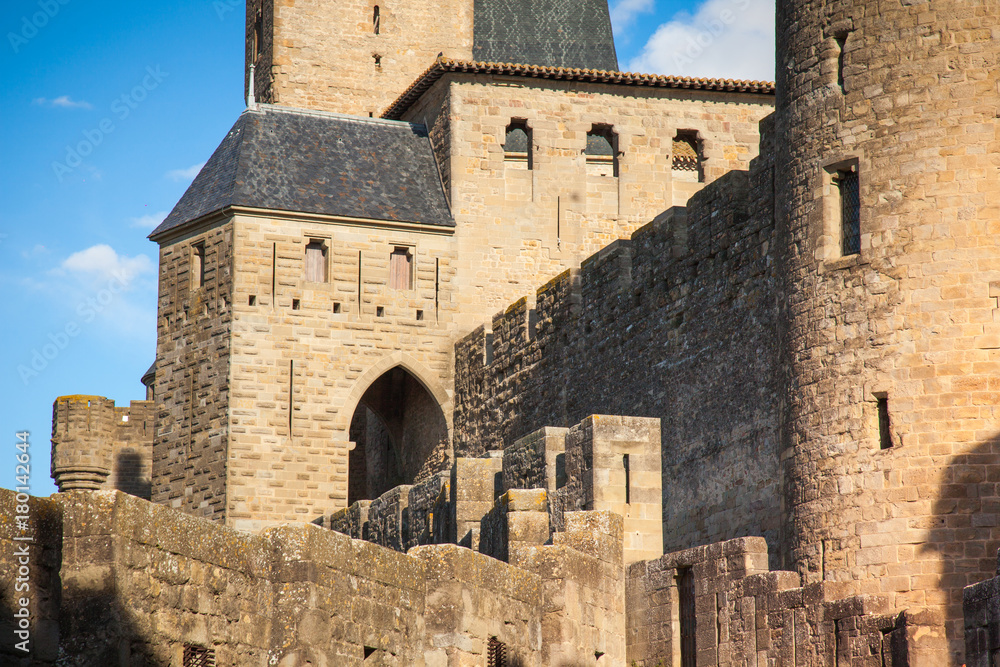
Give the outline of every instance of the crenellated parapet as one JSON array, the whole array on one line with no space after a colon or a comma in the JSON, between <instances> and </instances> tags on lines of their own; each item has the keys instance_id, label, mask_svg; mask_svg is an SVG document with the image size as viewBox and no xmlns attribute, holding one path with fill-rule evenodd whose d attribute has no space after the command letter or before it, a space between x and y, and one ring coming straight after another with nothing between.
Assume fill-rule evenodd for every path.
<instances>
[{"instance_id":1,"label":"crenellated parapet","mask_svg":"<svg viewBox=\"0 0 1000 667\"><path fill-rule=\"evenodd\" d=\"M154 404L150 401L132 401L128 407L116 406L114 401L101 396L71 395L57 398L53 407L53 421L51 475L60 491L81 490L116 489L148 499L150 491L150 463L155 421Z\"/></svg>"},{"instance_id":2,"label":"crenellated parapet","mask_svg":"<svg viewBox=\"0 0 1000 667\"><path fill-rule=\"evenodd\" d=\"M591 414L630 415L661 419L662 488L669 488L673 501L663 509L664 548L672 549L748 535L763 535L777 547L781 506L778 464L780 366L778 340L780 299L776 272L771 121L762 122L762 155L753 161L749 172L731 172L702 188L685 207L672 207L625 239L614 242L494 316L490 326L477 329L456 343L454 446L457 455L475 457L507 448L524 435L547 426L570 428Z\"/></svg>"}]
</instances>

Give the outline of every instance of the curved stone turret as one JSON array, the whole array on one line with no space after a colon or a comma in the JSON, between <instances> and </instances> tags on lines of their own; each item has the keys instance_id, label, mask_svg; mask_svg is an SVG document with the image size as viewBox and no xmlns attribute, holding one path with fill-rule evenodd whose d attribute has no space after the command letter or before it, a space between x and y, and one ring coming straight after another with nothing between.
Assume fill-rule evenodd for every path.
<instances>
[{"instance_id":1,"label":"curved stone turret","mask_svg":"<svg viewBox=\"0 0 1000 667\"><path fill-rule=\"evenodd\" d=\"M1000 498L989 463L1000 445L997 385L1000 366L1000 229L997 118L1000 114L1000 3L962 0L891 0L887 2L778 0L777 19L777 222L788 297L783 345L788 373L784 442L785 558L809 580L853 582L859 592L886 595L896 610L929 607L941 613L952 653L934 664L961 664L961 588L991 575L1000 535Z\"/></svg>"},{"instance_id":2,"label":"curved stone turret","mask_svg":"<svg viewBox=\"0 0 1000 667\"><path fill-rule=\"evenodd\" d=\"M96 490L102 487L111 472L113 463L113 443L116 421L114 401L98 396L72 395L57 398L53 407L52 455L51 470L52 476L60 492L75 490Z\"/></svg>"}]
</instances>

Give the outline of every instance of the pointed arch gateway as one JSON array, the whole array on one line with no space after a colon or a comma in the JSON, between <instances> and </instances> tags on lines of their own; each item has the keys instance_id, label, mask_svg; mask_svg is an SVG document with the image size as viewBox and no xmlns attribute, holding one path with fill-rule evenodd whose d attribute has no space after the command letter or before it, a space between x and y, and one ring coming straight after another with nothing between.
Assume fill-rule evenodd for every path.
<instances>
[{"instance_id":1,"label":"pointed arch gateway","mask_svg":"<svg viewBox=\"0 0 1000 667\"><path fill-rule=\"evenodd\" d=\"M445 415L451 398L438 387L418 376L423 375L412 361L394 356L379 363L360 378L343 412L351 417L346 429L354 446L348 459L348 504L377 497L395 486L413 483L443 469L450 458L450 425Z\"/></svg>"}]
</instances>

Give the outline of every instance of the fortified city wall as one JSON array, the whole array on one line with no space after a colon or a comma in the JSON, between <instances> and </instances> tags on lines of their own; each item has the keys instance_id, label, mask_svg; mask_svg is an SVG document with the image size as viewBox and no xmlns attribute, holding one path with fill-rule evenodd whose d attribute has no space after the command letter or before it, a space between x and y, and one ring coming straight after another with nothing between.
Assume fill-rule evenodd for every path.
<instances>
[{"instance_id":1,"label":"fortified city wall","mask_svg":"<svg viewBox=\"0 0 1000 667\"><path fill-rule=\"evenodd\" d=\"M567 271L537 291L532 304L524 298L493 318L491 333L481 327L456 345L454 444L457 456L474 456L508 446L521 435L546 426L570 426L589 414L626 414L661 418L664 549L670 551L747 535L763 535L772 547L778 544L780 532L780 478L778 474L779 374L776 338L778 298L775 277L769 123L765 122L762 156L753 161L750 172L729 172L693 196L686 210L674 208L633 234L631 240L615 242L584 263L579 271Z\"/></svg>"}]
</instances>

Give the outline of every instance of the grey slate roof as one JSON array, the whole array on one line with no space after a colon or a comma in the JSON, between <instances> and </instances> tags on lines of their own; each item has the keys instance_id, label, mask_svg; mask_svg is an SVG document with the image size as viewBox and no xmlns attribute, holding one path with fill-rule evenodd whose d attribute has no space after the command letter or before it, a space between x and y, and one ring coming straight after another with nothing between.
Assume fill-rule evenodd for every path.
<instances>
[{"instance_id":1,"label":"grey slate roof","mask_svg":"<svg viewBox=\"0 0 1000 667\"><path fill-rule=\"evenodd\" d=\"M455 225L442 188L432 149L424 126L401 122L374 120L262 105L243 113L166 219L150 235L150 239L228 206L243 206L274 210L437 225L451 227Z\"/></svg>"},{"instance_id":2,"label":"grey slate roof","mask_svg":"<svg viewBox=\"0 0 1000 667\"><path fill-rule=\"evenodd\" d=\"M607 1L603 0L474 0L474 27L473 60L483 62L517 63L572 68L583 68L616 71L618 66Z\"/></svg>"}]
</instances>

